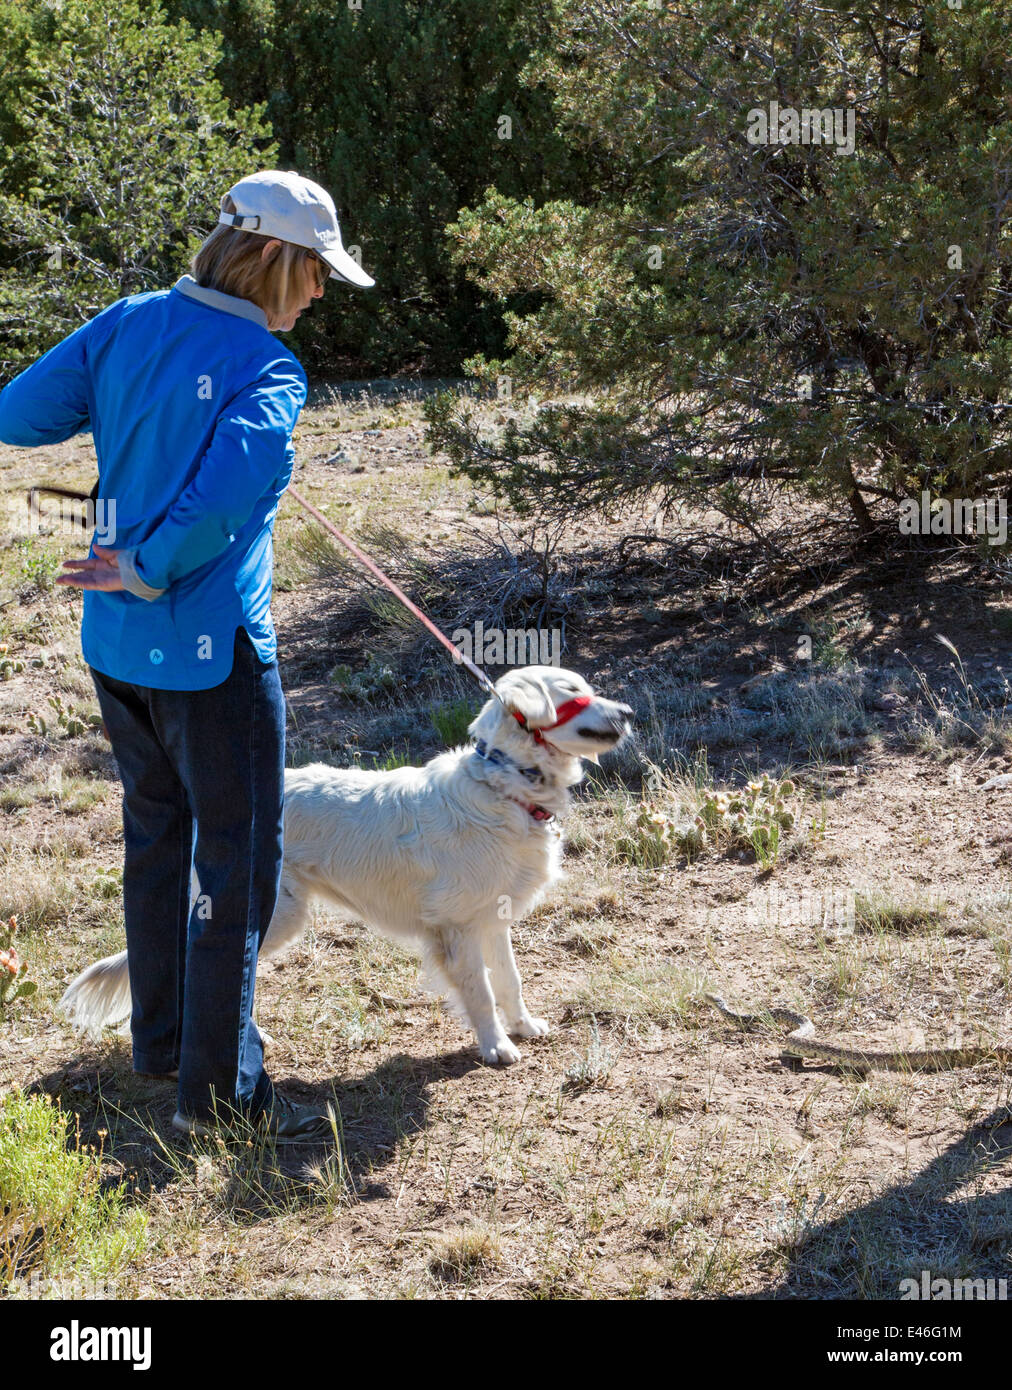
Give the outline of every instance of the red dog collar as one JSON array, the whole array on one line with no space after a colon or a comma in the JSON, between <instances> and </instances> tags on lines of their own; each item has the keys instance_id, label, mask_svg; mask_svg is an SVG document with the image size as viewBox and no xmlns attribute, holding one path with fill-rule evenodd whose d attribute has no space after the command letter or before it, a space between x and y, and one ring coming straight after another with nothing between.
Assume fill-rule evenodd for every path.
<instances>
[{"instance_id":1,"label":"red dog collar","mask_svg":"<svg viewBox=\"0 0 1012 1390\"><path fill-rule=\"evenodd\" d=\"M545 730L556 728L568 722L593 702L593 697L585 696L578 696L566 701L556 708L556 721L552 724L538 728L532 728L528 726L524 717L514 710L514 716L523 729L527 732L540 744L546 741L543 736Z\"/></svg>"}]
</instances>

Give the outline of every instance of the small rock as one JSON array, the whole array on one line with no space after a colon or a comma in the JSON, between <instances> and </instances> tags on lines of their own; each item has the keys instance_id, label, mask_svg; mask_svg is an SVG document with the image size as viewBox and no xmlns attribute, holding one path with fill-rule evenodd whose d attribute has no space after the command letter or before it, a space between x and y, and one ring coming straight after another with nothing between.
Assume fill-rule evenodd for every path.
<instances>
[{"instance_id":1,"label":"small rock","mask_svg":"<svg viewBox=\"0 0 1012 1390\"><path fill-rule=\"evenodd\" d=\"M905 702L904 697L895 692L883 692L876 697L873 702L873 708L877 711L887 713L893 713L900 709Z\"/></svg>"}]
</instances>

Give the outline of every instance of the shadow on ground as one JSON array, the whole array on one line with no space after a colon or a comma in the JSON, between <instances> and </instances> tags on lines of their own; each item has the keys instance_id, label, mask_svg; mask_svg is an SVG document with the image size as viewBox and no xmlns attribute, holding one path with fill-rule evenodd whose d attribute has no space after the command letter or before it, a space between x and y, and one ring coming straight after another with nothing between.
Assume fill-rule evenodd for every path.
<instances>
[{"instance_id":1,"label":"shadow on ground","mask_svg":"<svg viewBox=\"0 0 1012 1390\"><path fill-rule=\"evenodd\" d=\"M797 1237L786 1277L751 1298L766 1299L814 1298L899 1299L902 1279L914 1278L920 1287L922 1270L932 1278L985 1280L1010 1277L1009 1257L1012 1246L1012 1191L1006 1183L996 1190L983 1191L983 1183L1012 1161L1012 1110L1004 1104L973 1126L909 1180L886 1189L878 1197L832 1221L804 1226Z\"/></svg>"},{"instance_id":2,"label":"shadow on ground","mask_svg":"<svg viewBox=\"0 0 1012 1390\"><path fill-rule=\"evenodd\" d=\"M79 1128L71 1127L70 1141L101 1148L106 1182L124 1181L138 1199L192 1184L199 1154L210 1153L224 1165L223 1179L214 1200L244 1225L277 1215L279 1208L310 1207L340 1198L360 1202L393 1195L383 1174L397 1156L399 1144L426 1129L432 1083L462 1077L482 1064L467 1048L426 1058L395 1055L359 1078L334 1077L307 1085L296 1078L273 1077L279 1090L298 1104L334 1102L339 1138L303 1143L247 1142L244 1136L224 1148L211 1139L193 1140L170 1127L177 1100L174 1085L135 1077L121 1044L111 1044L107 1050L81 1055L25 1088L30 1092L45 1092L59 1100L64 1110L79 1115Z\"/></svg>"}]
</instances>

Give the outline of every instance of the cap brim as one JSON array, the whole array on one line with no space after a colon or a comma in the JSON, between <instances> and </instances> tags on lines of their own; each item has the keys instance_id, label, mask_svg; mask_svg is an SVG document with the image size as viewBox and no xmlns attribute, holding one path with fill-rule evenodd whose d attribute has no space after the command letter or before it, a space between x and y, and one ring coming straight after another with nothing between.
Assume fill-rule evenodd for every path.
<instances>
[{"instance_id":1,"label":"cap brim","mask_svg":"<svg viewBox=\"0 0 1012 1390\"><path fill-rule=\"evenodd\" d=\"M376 282L358 264L356 260L345 252L336 248L329 248L322 250L317 250L317 254L331 267L331 277L365 288L373 286Z\"/></svg>"}]
</instances>

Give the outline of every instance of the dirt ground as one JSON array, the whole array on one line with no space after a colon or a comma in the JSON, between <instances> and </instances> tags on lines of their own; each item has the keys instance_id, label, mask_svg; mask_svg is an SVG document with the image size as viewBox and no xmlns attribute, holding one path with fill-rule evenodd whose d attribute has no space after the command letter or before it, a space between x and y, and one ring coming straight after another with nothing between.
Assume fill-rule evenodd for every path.
<instances>
[{"instance_id":1,"label":"dirt ground","mask_svg":"<svg viewBox=\"0 0 1012 1390\"><path fill-rule=\"evenodd\" d=\"M419 988L414 961L355 925L321 911L306 940L260 974L258 1011L274 1080L296 1099L336 1099L342 1148L229 1151L172 1137L173 1088L133 1077L126 1038L82 1043L55 1010L62 988L88 961L121 947L119 784L102 735L66 722L96 712L78 641L80 598L50 585L57 558L82 552L64 533L23 541L8 527L0 577L0 658L12 663L0 685L0 915L19 914L22 950L41 989L0 1027L0 1087L43 1089L80 1116L85 1143L102 1134L103 1172L149 1214L145 1252L114 1275L125 1297L895 1298L902 1277L1004 1277L1012 1246L1007 1069L995 1061L959 1071L855 1074L783 1061L776 1030L737 1033L702 998L709 989L749 1012L776 1002L811 1015L820 1037L866 1050L1010 1040L1012 789L981 789L1009 767L1007 721L1008 574L1001 560L966 547L823 551L803 572L761 567L744 548L699 548L690 519L575 524L558 543L549 595L565 621L565 663L637 711L635 743L588 773L570 816L566 880L514 934L530 1007L553 1025L510 1070L484 1068L468 1035ZM289 712L290 761L431 757L442 745L430 711L480 696L429 640L394 620L356 570L320 544L289 497L278 522L275 618ZM333 402L304 412L295 484L378 556L447 629L505 592L520 623L537 609L538 580L520 581L490 507L428 451L416 406ZM734 786L762 771L794 776L801 813L772 868L739 846L645 868L619 853L620 834L644 798L689 804L702 786ZM9 500L38 480L92 482L91 440L33 452L0 448L0 478ZM328 677L337 665L366 670L371 658L394 671L393 689L353 700ZM514 557L533 554L513 522ZM644 538L615 551L625 531Z\"/></svg>"}]
</instances>

